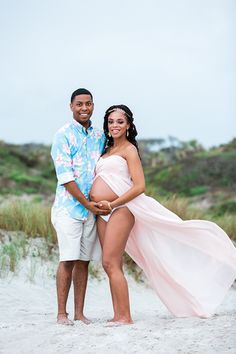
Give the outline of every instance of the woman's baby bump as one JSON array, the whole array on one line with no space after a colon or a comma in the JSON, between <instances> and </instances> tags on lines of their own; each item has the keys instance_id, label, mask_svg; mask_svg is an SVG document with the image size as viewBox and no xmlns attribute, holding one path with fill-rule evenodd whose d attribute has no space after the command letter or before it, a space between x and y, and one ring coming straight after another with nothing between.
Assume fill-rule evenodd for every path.
<instances>
[{"instance_id":1,"label":"woman's baby bump","mask_svg":"<svg viewBox=\"0 0 236 354\"><path fill-rule=\"evenodd\" d=\"M97 177L92 186L90 193L90 199L93 201L97 202L103 200L112 201L119 197L112 191L112 190L103 180L101 177Z\"/></svg>"}]
</instances>

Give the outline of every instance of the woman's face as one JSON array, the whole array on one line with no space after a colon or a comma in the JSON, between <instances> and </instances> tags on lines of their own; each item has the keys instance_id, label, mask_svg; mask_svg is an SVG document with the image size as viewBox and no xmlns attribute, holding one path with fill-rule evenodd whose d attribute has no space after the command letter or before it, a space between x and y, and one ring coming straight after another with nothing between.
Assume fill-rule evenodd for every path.
<instances>
[{"instance_id":1,"label":"woman's face","mask_svg":"<svg viewBox=\"0 0 236 354\"><path fill-rule=\"evenodd\" d=\"M127 121L127 119L124 113L117 111L115 111L111 113L108 118L108 130L112 137L115 138L119 138L124 135L126 136L127 129L129 129L130 125Z\"/></svg>"}]
</instances>

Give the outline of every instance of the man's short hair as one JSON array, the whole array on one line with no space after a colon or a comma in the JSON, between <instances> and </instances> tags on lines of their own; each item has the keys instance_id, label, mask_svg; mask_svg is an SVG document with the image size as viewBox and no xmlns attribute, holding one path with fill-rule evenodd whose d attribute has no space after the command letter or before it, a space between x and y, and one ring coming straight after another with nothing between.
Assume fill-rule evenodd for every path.
<instances>
[{"instance_id":1,"label":"man's short hair","mask_svg":"<svg viewBox=\"0 0 236 354\"><path fill-rule=\"evenodd\" d=\"M93 97L90 91L84 88L80 88L76 90L72 93L71 100L71 104L72 102L76 96L81 95L90 95L93 102Z\"/></svg>"}]
</instances>

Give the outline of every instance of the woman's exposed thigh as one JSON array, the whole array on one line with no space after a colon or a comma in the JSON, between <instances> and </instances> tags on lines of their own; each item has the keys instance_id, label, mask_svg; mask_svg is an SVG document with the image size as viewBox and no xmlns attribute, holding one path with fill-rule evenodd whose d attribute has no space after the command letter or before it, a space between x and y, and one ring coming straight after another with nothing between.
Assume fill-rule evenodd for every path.
<instances>
[{"instance_id":1,"label":"woman's exposed thigh","mask_svg":"<svg viewBox=\"0 0 236 354\"><path fill-rule=\"evenodd\" d=\"M127 207L120 207L115 210L112 214L108 222L107 223L104 237L103 242L103 254L111 256L119 256L123 253L130 233L134 225L135 219L133 215Z\"/></svg>"},{"instance_id":2,"label":"woman's exposed thigh","mask_svg":"<svg viewBox=\"0 0 236 354\"><path fill-rule=\"evenodd\" d=\"M102 249L103 247L104 239L107 225L107 221L106 223L102 218L98 216L97 219L96 224L97 222L97 229L99 238L101 245Z\"/></svg>"}]
</instances>

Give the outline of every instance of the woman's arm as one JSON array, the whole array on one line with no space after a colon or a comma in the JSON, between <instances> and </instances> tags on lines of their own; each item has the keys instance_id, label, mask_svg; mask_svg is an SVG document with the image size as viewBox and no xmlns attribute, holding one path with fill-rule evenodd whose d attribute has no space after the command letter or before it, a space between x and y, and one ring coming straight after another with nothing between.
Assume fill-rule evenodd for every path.
<instances>
[{"instance_id":1,"label":"woman's arm","mask_svg":"<svg viewBox=\"0 0 236 354\"><path fill-rule=\"evenodd\" d=\"M98 203L100 207L104 207L108 204L111 208L112 209L122 205L128 202L136 197L145 191L145 180L142 166L136 147L132 145L127 148L125 152L124 157L126 159L128 166L133 185L128 191L110 203L106 201L102 201Z\"/></svg>"}]
</instances>

